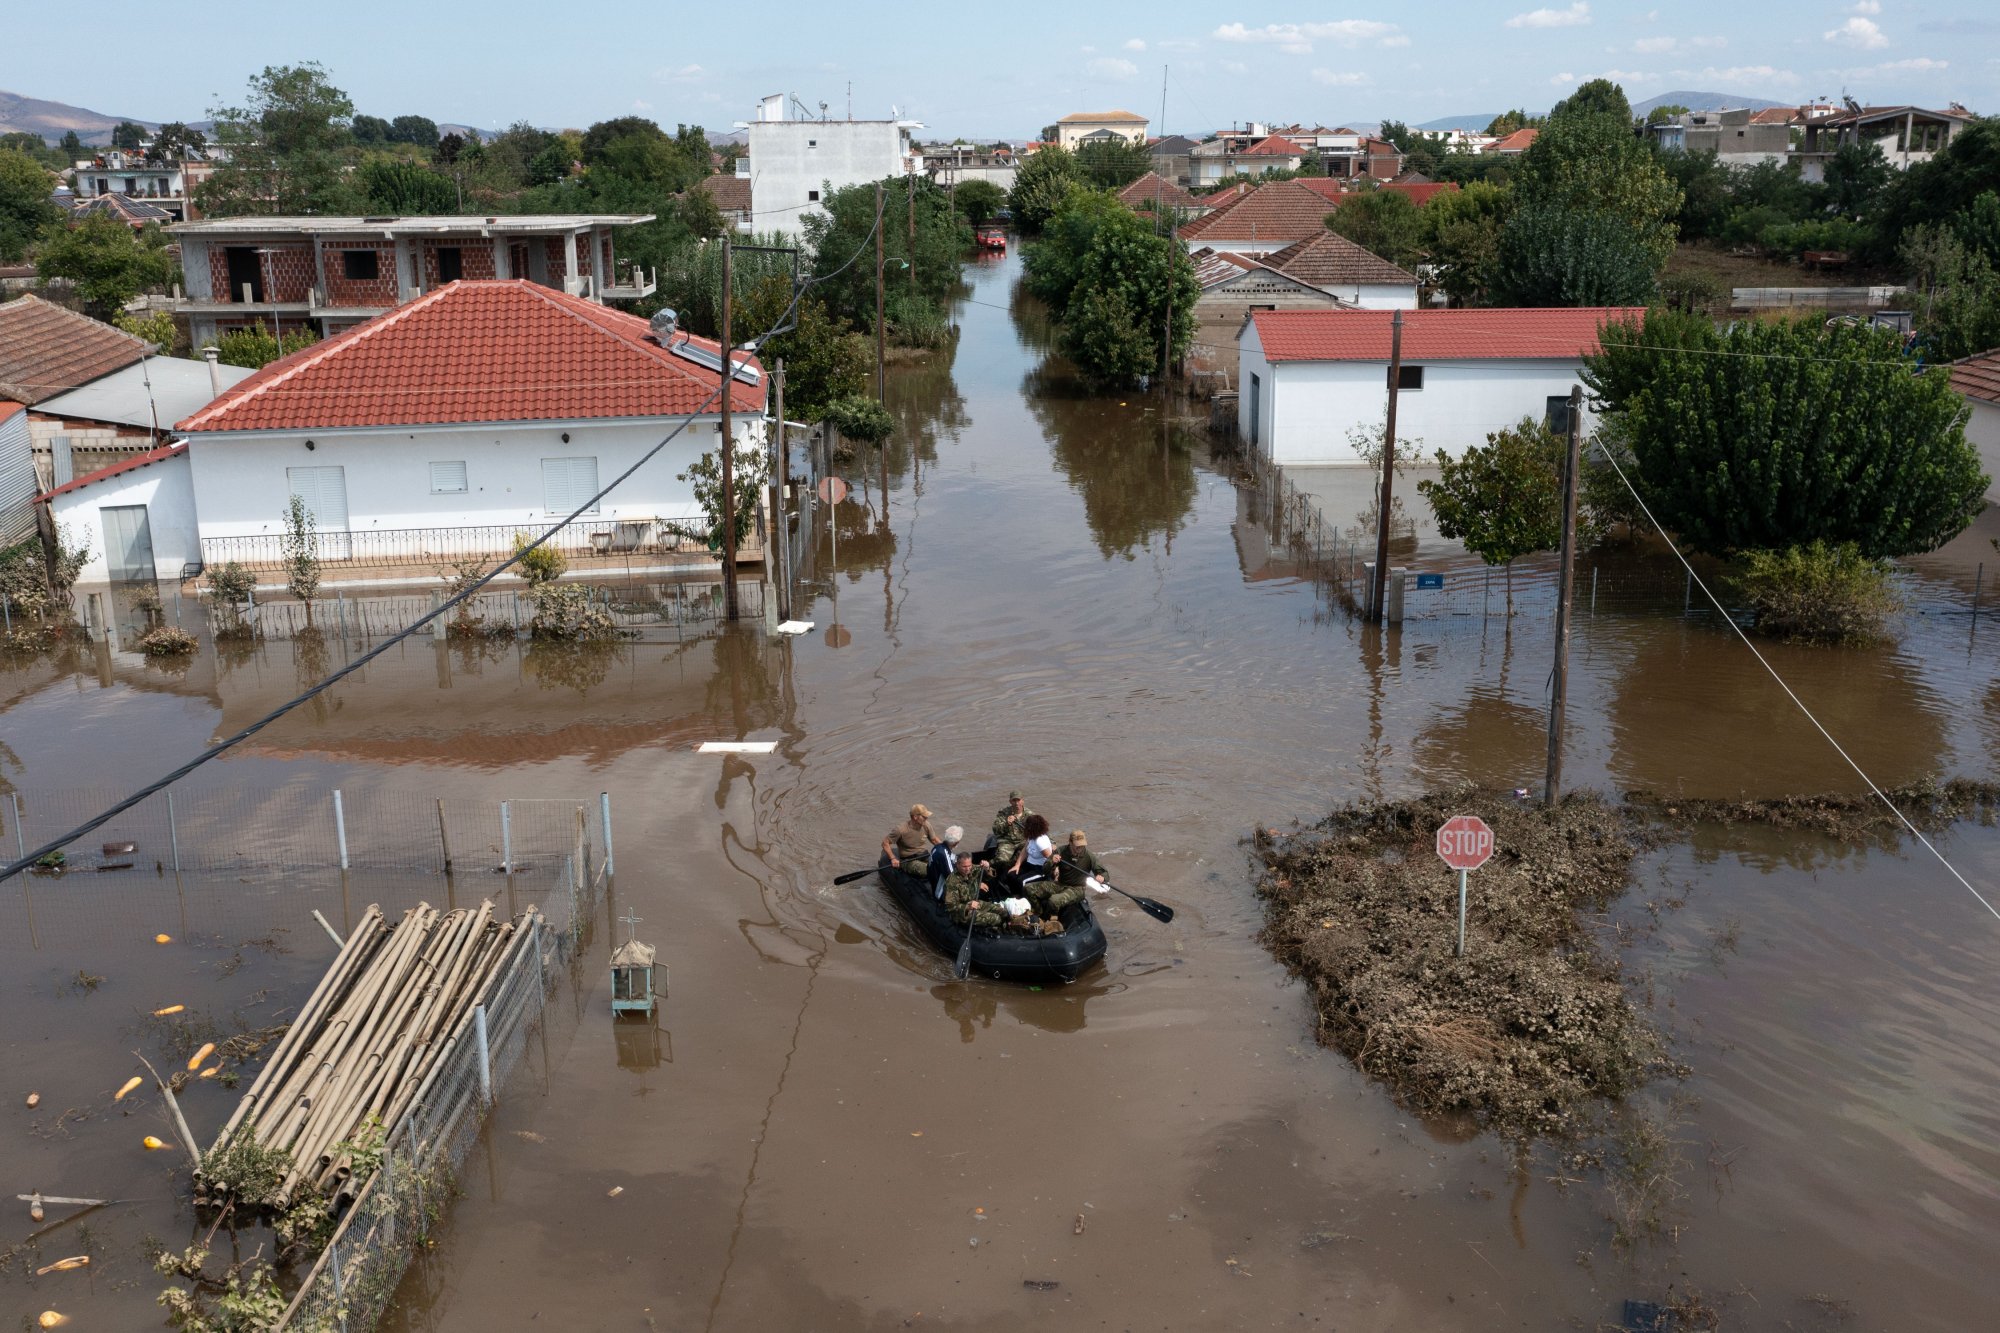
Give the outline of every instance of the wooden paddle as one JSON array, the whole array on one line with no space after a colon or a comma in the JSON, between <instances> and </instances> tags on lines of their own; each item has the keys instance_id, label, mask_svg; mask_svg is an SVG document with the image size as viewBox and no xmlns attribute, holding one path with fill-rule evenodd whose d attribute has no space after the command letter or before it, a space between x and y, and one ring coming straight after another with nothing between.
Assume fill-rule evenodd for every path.
<instances>
[{"instance_id":1,"label":"wooden paddle","mask_svg":"<svg viewBox=\"0 0 2000 1333\"><path fill-rule=\"evenodd\" d=\"M850 883L876 873L884 867L879 865L843 874L834 878L832 882L836 886ZM990 861L992 856L992 849L988 848L968 854L975 864Z\"/></svg>"}]
</instances>

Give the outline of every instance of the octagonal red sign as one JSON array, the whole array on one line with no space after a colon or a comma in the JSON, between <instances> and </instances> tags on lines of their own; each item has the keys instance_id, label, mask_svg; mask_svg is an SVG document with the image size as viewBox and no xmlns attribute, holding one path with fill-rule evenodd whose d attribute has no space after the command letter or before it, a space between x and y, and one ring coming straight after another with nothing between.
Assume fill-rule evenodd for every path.
<instances>
[{"instance_id":1,"label":"octagonal red sign","mask_svg":"<svg viewBox=\"0 0 2000 1333\"><path fill-rule=\"evenodd\" d=\"M1489 826L1477 816L1461 815L1450 819L1439 828L1436 838L1436 849L1439 856L1454 870L1469 871L1479 868L1491 857L1494 849L1494 835Z\"/></svg>"}]
</instances>

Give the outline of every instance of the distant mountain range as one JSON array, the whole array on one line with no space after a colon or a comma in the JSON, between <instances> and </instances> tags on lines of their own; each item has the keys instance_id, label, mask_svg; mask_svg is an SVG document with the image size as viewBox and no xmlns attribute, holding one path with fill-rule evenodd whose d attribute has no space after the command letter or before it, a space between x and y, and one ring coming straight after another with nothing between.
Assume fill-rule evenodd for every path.
<instances>
[{"instance_id":1,"label":"distant mountain range","mask_svg":"<svg viewBox=\"0 0 2000 1333\"><path fill-rule=\"evenodd\" d=\"M109 115L89 109L0 90L0 133L23 131L38 134L53 144L66 133L73 130L86 145L108 145L113 130L121 121L130 120L149 130L156 129L161 122L130 116ZM461 124L438 122L439 133L455 133L491 138L496 133ZM186 121L192 127L205 132L213 128L210 120Z\"/></svg>"},{"instance_id":2,"label":"distant mountain range","mask_svg":"<svg viewBox=\"0 0 2000 1333\"><path fill-rule=\"evenodd\" d=\"M1678 90L1662 94L1631 105L1634 115L1642 118L1657 107L1673 105L1684 106L1692 110L1750 109L1756 110L1795 105L1795 103L1707 91ZM1411 127L1426 132L1439 132L1455 129L1476 133L1484 130L1500 113L1450 116L1425 122ZM1534 112L1538 117L1546 112Z\"/></svg>"}]
</instances>

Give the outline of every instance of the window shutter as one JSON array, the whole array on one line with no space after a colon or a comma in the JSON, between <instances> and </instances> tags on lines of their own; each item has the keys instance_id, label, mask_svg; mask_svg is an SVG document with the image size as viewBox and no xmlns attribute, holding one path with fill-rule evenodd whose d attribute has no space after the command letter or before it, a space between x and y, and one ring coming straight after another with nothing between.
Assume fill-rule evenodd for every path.
<instances>
[{"instance_id":1,"label":"window shutter","mask_svg":"<svg viewBox=\"0 0 2000 1333\"><path fill-rule=\"evenodd\" d=\"M546 510L551 514L568 515L596 494L598 489L597 458L584 457L546 458L542 460ZM585 512L596 513L600 508L594 504Z\"/></svg>"},{"instance_id":2,"label":"window shutter","mask_svg":"<svg viewBox=\"0 0 2000 1333\"><path fill-rule=\"evenodd\" d=\"M467 464L462 460L455 461L429 462L430 490L432 494L462 494L468 491Z\"/></svg>"}]
</instances>

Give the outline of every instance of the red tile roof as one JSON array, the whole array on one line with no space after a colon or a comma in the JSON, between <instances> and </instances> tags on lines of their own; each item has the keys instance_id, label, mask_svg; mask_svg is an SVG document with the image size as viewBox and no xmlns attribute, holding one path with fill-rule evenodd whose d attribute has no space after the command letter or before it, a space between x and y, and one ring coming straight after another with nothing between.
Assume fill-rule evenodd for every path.
<instances>
[{"instance_id":1,"label":"red tile roof","mask_svg":"<svg viewBox=\"0 0 2000 1333\"><path fill-rule=\"evenodd\" d=\"M30 405L139 361L152 349L143 341L116 328L28 294L0 305L0 395Z\"/></svg>"},{"instance_id":2,"label":"red tile roof","mask_svg":"<svg viewBox=\"0 0 2000 1333\"><path fill-rule=\"evenodd\" d=\"M1305 150L1290 141L1273 134L1240 151L1239 156L1302 156Z\"/></svg>"},{"instance_id":3,"label":"red tile roof","mask_svg":"<svg viewBox=\"0 0 2000 1333\"><path fill-rule=\"evenodd\" d=\"M719 410L712 396L721 376L648 340L648 321L523 280L455 282L327 340L275 361L176 427L187 432L368 428L411 425L661 417ZM731 388L732 408L761 411L764 389L738 379ZM695 346L716 354L714 340L686 338Z\"/></svg>"},{"instance_id":4,"label":"red tile roof","mask_svg":"<svg viewBox=\"0 0 2000 1333\"><path fill-rule=\"evenodd\" d=\"M1962 395L2000 406L2000 349L1994 349L1950 363L1950 385Z\"/></svg>"},{"instance_id":5,"label":"red tile roof","mask_svg":"<svg viewBox=\"0 0 2000 1333\"><path fill-rule=\"evenodd\" d=\"M0 422L4 422L17 412L25 410L25 405L11 400L0 400Z\"/></svg>"},{"instance_id":6,"label":"red tile roof","mask_svg":"<svg viewBox=\"0 0 2000 1333\"><path fill-rule=\"evenodd\" d=\"M1546 359L1573 360L1597 348L1599 330L1605 323L1644 316L1643 307L1622 308L1511 308L1404 311L1402 354L1406 361ZM1266 361L1389 361L1393 310L1331 310L1327 311L1257 311L1251 316Z\"/></svg>"},{"instance_id":7,"label":"red tile roof","mask_svg":"<svg viewBox=\"0 0 2000 1333\"><path fill-rule=\"evenodd\" d=\"M1349 239L1328 230L1323 230L1282 250L1261 257L1265 266L1314 287L1360 284L1391 285L1415 287L1417 280L1414 276Z\"/></svg>"},{"instance_id":8,"label":"red tile roof","mask_svg":"<svg viewBox=\"0 0 2000 1333\"><path fill-rule=\"evenodd\" d=\"M1538 127L1528 127L1516 131L1486 146L1482 151L1492 153L1502 153L1507 154L1523 152L1534 143L1539 134Z\"/></svg>"},{"instance_id":9,"label":"red tile roof","mask_svg":"<svg viewBox=\"0 0 2000 1333\"><path fill-rule=\"evenodd\" d=\"M1225 211L1213 212L1182 227L1178 233L1186 241L1212 245L1224 241L1267 241L1288 244L1322 231L1329 203L1319 195L1294 180L1260 186L1247 193Z\"/></svg>"},{"instance_id":10,"label":"red tile roof","mask_svg":"<svg viewBox=\"0 0 2000 1333\"><path fill-rule=\"evenodd\" d=\"M188 442L181 440L134 455L119 462L76 478L36 497L37 502L43 502L117 475L142 468L184 452Z\"/></svg>"},{"instance_id":11,"label":"red tile roof","mask_svg":"<svg viewBox=\"0 0 2000 1333\"><path fill-rule=\"evenodd\" d=\"M714 173L702 179L696 187L711 196L720 211L748 213L751 209L751 180L731 174Z\"/></svg>"},{"instance_id":12,"label":"red tile roof","mask_svg":"<svg viewBox=\"0 0 2000 1333\"><path fill-rule=\"evenodd\" d=\"M1129 207L1136 208L1141 202L1150 201L1159 207L1175 209L1205 210L1213 206L1207 199L1196 197L1183 188L1150 171L1119 191L1118 198Z\"/></svg>"}]
</instances>

